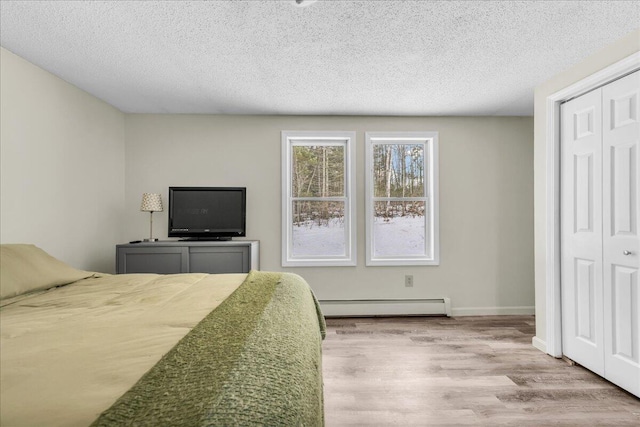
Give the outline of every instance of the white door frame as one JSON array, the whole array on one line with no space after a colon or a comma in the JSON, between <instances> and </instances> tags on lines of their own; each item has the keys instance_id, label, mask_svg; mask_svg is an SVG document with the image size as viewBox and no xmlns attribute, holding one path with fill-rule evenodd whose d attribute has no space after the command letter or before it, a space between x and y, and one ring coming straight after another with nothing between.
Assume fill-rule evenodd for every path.
<instances>
[{"instance_id":1,"label":"white door frame","mask_svg":"<svg viewBox=\"0 0 640 427\"><path fill-rule=\"evenodd\" d=\"M546 274L545 278L546 288L546 351L549 355L562 358L561 292L560 267L560 104L566 101L596 88L636 70L640 69L640 52L637 52L547 97L546 102L546 191L546 208L545 213L546 235Z\"/></svg>"}]
</instances>

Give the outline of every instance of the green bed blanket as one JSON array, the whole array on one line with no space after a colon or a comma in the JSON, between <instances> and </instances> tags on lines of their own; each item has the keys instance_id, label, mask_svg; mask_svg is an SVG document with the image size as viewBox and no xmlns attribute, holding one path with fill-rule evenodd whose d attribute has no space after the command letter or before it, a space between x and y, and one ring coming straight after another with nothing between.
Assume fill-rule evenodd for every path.
<instances>
[{"instance_id":1,"label":"green bed blanket","mask_svg":"<svg viewBox=\"0 0 640 427\"><path fill-rule=\"evenodd\" d=\"M325 334L325 323L317 302L306 282L295 274L252 271L242 285L218 307L207 316L130 389L94 422L92 426L232 426L262 425L267 426L315 426L324 424L321 361L321 342Z\"/></svg>"}]
</instances>

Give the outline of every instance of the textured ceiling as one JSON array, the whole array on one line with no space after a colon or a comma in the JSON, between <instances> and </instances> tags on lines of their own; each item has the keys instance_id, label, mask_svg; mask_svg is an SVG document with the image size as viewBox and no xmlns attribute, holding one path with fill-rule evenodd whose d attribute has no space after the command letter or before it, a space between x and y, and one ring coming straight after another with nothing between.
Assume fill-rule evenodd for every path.
<instances>
[{"instance_id":1,"label":"textured ceiling","mask_svg":"<svg viewBox=\"0 0 640 427\"><path fill-rule=\"evenodd\" d=\"M126 112L145 113L292 114L335 115L533 115L533 90L537 85L634 30L640 27L640 1L353 1L319 0L297 5L295 0L267 1L0 1L0 42L3 47Z\"/></svg>"}]
</instances>

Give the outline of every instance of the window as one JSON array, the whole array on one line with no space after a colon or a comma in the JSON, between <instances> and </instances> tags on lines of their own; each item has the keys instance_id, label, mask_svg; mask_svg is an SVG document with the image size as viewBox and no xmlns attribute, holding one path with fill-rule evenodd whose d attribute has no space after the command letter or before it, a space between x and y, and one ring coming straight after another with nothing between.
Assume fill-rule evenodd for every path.
<instances>
[{"instance_id":1,"label":"window","mask_svg":"<svg viewBox=\"0 0 640 427\"><path fill-rule=\"evenodd\" d=\"M355 168L354 160L355 132L324 132L282 131L283 194L282 205L282 266L331 266L356 265L356 248L355 207L355 184L352 174Z\"/></svg>"},{"instance_id":2,"label":"window","mask_svg":"<svg viewBox=\"0 0 640 427\"><path fill-rule=\"evenodd\" d=\"M366 132L366 230L367 234L366 255L366 264L371 266L382 265L439 265L438 201L438 155L438 132Z\"/></svg>"}]
</instances>

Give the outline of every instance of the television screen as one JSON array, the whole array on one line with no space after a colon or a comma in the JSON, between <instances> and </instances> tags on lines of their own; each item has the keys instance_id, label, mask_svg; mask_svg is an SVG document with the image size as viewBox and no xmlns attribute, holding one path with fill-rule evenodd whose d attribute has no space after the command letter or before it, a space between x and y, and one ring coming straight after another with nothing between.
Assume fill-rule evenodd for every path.
<instances>
[{"instance_id":1,"label":"television screen","mask_svg":"<svg viewBox=\"0 0 640 427\"><path fill-rule=\"evenodd\" d=\"M228 239L232 237L246 236L246 188L242 187L169 187L169 237L182 237L202 239Z\"/></svg>"}]
</instances>

